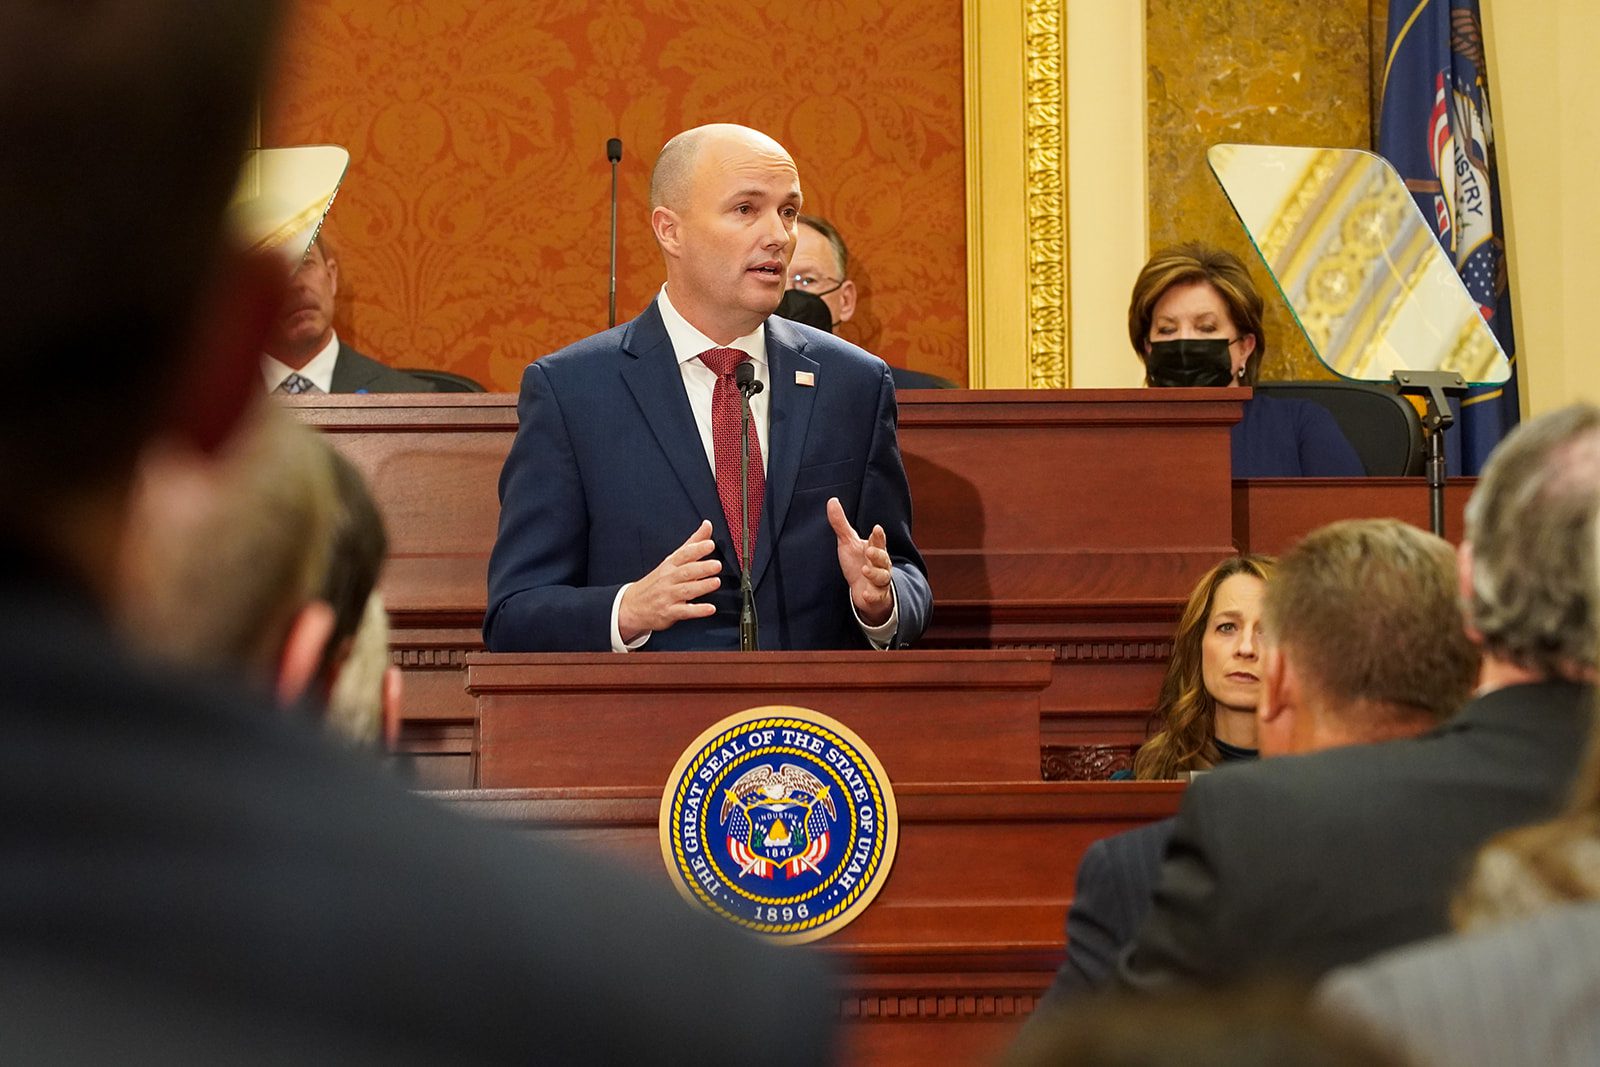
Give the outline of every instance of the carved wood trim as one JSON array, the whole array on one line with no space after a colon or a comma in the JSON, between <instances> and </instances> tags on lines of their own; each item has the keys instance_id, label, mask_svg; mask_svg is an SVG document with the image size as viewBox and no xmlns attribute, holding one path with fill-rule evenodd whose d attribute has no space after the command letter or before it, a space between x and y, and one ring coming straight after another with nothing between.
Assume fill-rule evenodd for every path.
<instances>
[{"instance_id":1,"label":"carved wood trim","mask_svg":"<svg viewBox=\"0 0 1600 1067\"><path fill-rule=\"evenodd\" d=\"M1138 745L1084 745L1080 746L1047 746L1041 752L1041 775L1045 781L1104 781L1118 771L1130 769Z\"/></svg>"},{"instance_id":2,"label":"carved wood trim","mask_svg":"<svg viewBox=\"0 0 1600 1067\"><path fill-rule=\"evenodd\" d=\"M409 669L464 669L467 652L478 649L456 648L399 648L391 649L391 662L395 665Z\"/></svg>"},{"instance_id":3,"label":"carved wood trim","mask_svg":"<svg viewBox=\"0 0 1600 1067\"><path fill-rule=\"evenodd\" d=\"M1058 661L1139 662L1165 663L1171 656L1173 642L1169 641L1088 641L1049 643L996 643L991 647L1019 649L1047 649L1053 651Z\"/></svg>"},{"instance_id":4,"label":"carved wood trim","mask_svg":"<svg viewBox=\"0 0 1600 1067\"><path fill-rule=\"evenodd\" d=\"M914 1021L984 1017L1002 1018L1027 1016L1033 1012L1041 998L1032 994L942 994L938 995L873 995L840 997L840 1017L845 1020Z\"/></svg>"}]
</instances>

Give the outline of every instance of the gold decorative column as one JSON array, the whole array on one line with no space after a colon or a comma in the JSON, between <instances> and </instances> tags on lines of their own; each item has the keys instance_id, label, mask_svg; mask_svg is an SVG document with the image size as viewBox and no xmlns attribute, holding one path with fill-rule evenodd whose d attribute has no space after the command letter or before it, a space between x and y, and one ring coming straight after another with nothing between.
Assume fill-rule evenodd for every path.
<instances>
[{"instance_id":1,"label":"gold decorative column","mask_svg":"<svg viewBox=\"0 0 1600 1067\"><path fill-rule=\"evenodd\" d=\"M1025 97L1024 142L1026 193L1029 339L1026 382L1029 388L1065 388L1070 381L1066 342L1066 325L1070 307L1067 288L1067 210L1064 149L1066 120L1064 98L1065 14L1063 0L1027 0L1024 45Z\"/></svg>"},{"instance_id":2,"label":"gold decorative column","mask_svg":"<svg viewBox=\"0 0 1600 1067\"><path fill-rule=\"evenodd\" d=\"M1138 385L1137 361L1127 355L1119 307L1146 252L1143 9L1142 0L967 0L965 15L969 329L969 379L973 387L1020 388Z\"/></svg>"}]
</instances>

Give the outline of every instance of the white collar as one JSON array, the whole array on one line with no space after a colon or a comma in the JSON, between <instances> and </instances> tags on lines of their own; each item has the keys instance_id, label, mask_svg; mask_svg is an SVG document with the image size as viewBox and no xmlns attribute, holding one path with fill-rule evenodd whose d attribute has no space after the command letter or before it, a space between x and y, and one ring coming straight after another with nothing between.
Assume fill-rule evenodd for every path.
<instances>
[{"instance_id":1,"label":"white collar","mask_svg":"<svg viewBox=\"0 0 1600 1067\"><path fill-rule=\"evenodd\" d=\"M690 362L706 351L717 348L732 348L746 353L755 363L764 368L766 364L765 320L755 330L725 345L719 345L687 321L673 305L664 284L657 297L658 308L679 364Z\"/></svg>"},{"instance_id":2,"label":"white collar","mask_svg":"<svg viewBox=\"0 0 1600 1067\"><path fill-rule=\"evenodd\" d=\"M268 393L274 392L290 374L297 373L309 380L325 393L332 393L331 382L341 345L335 331L325 346L300 369L290 367L267 354L263 353L261 366Z\"/></svg>"}]
</instances>

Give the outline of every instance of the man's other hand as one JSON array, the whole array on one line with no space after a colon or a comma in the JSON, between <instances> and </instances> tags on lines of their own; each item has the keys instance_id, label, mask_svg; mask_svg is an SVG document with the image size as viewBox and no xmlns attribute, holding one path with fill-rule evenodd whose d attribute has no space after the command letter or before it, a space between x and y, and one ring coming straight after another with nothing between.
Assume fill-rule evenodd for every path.
<instances>
[{"instance_id":1,"label":"man's other hand","mask_svg":"<svg viewBox=\"0 0 1600 1067\"><path fill-rule=\"evenodd\" d=\"M624 594L618 612L618 629L624 643L630 643L648 633L664 630L684 619L709 617L715 613L714 604L693 602L698 598L709 594L720 587L721 561L706 558L714 549L710 520L704 520L688 540L670 554L651 572L631 585Z\"/></svg>"},{"instance_id":2,"label":"man's other hand","mask_svg":"<svg viewBox=\"0 0 1600 1067\"><path fill-rule=\"evenodd\" d=\"M852 603L861 620L869 626L880 626L888 620L893 609L893 595L891 587L892 561L886 549L886 536L882 527L876 524L867 539L862 539L848 522L837 496L827 501L827 512L830 525L836 534L838 558L842 573L849 586Z\"/></svg>"}]
</instances>

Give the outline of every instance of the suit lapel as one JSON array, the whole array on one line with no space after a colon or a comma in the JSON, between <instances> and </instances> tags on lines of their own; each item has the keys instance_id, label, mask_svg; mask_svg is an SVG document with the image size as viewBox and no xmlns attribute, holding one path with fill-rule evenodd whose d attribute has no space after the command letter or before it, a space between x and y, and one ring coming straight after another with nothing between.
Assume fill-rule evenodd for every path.
<instances>
[{"instance_id":1,"label":"suit lapel","mask_svg":"<svg viewBox=\"0 0 1600 1067\"><path fill-rule=\"evenodd\" d=\"M784 526L801 462L817 391L818 363L803 354L806 343L784 320L775 315L767 319L766 342L771 392L769 407L769 447L766 494L752 572L752 582L758 585L773 554L777 534ZM796 380L797 372L809 372L813 386L801 385Z\"/></svg>"},{"instance_id":2,"label":"suit lapel","mask_svg":"<svg viewBox=\"0 0 1600 1067\"><path fill-rule=\"evenodd\" d=\"M710 465L683 384L681 370L654 301L625 331L622 348L629 358L623 364L622 377L699 517L712 520L714 538L729 549L722 555L730 569L735 569L737 559Z\"/></svg>"}]
</instances>

